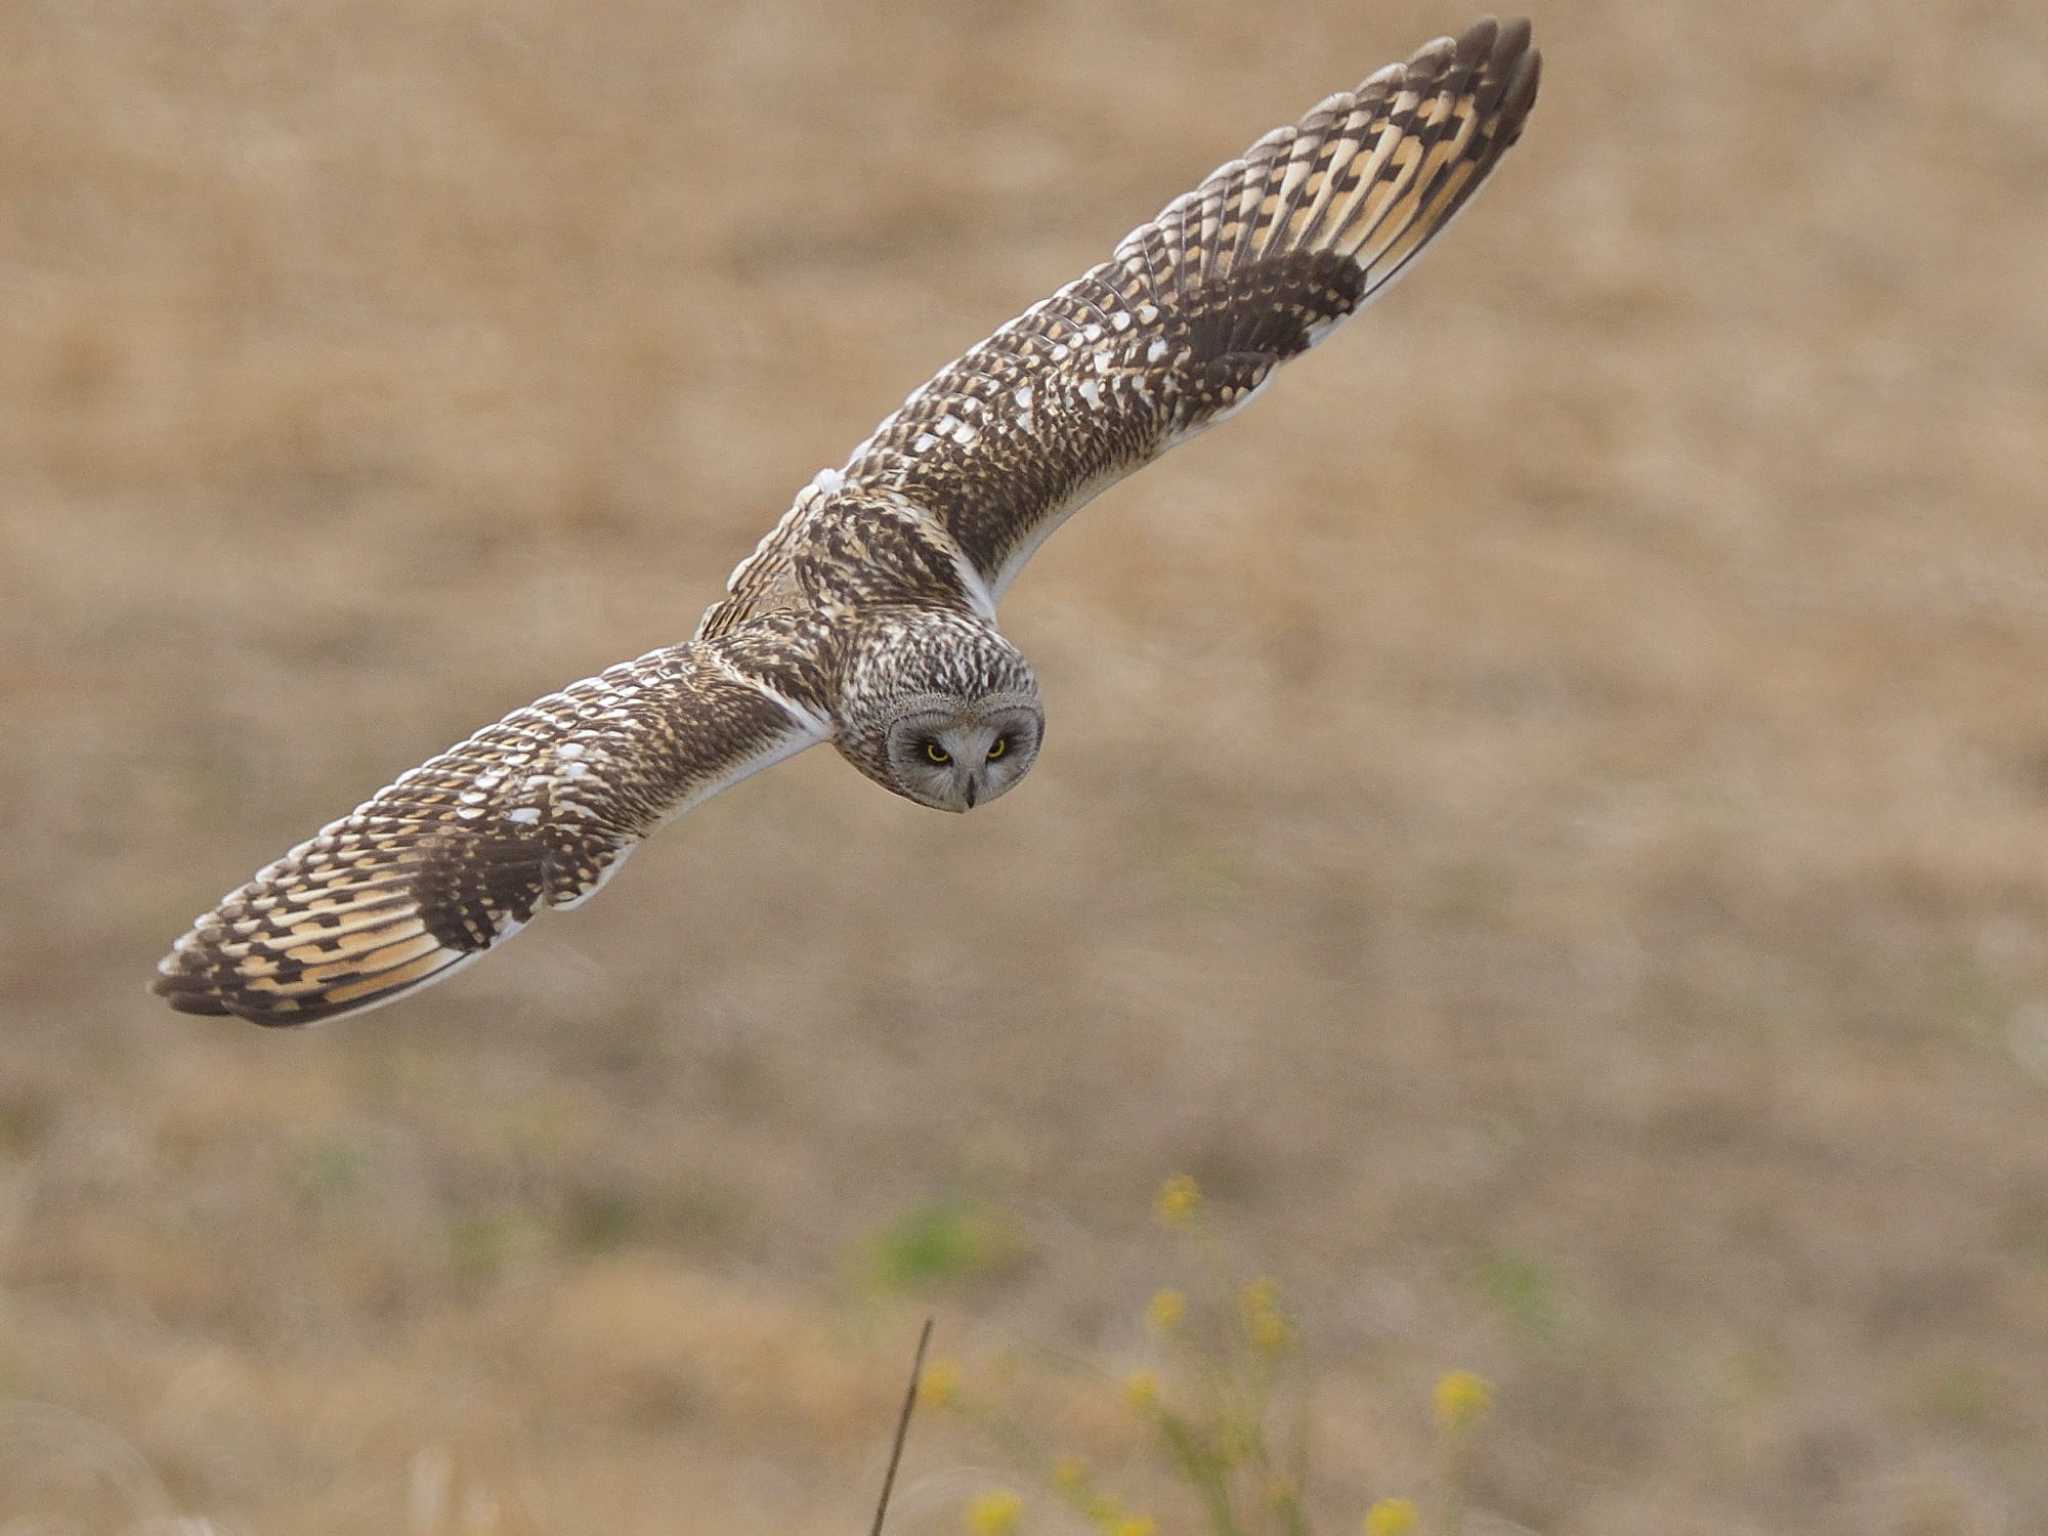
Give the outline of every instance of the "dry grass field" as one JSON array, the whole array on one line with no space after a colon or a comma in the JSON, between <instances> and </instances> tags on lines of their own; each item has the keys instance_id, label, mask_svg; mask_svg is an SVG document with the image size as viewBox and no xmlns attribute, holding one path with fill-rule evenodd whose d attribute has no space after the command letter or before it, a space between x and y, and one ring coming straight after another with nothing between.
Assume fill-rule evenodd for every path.
<instances>
[{"instance_id":1,"label":"dry grass field","mask_svg":"<svg viewBox=\"0 0 2048 1536\"><path fill-rule=\"evenodd\" d=\"M1436 4L959 1L874 8L523 0L15 0L0 9L0 1413L0 1531L139 1532L176 1513L251 1536L864 1530L918 1317L1054 1451L1142 1460L1114 1381L1152 1358L1140 1310L1186 1266L1147 1208L1167 1174L1200 1178L1228 1265L1274 1277L1297 1310L1322 1530L1432 1479L1428 1387L1453 1365L1493 1379L1498 1405L1469 1468L1471 1532L2021 1536L2048 1529L2048 764L2048 9L2011 0L1764 6L1561 0L1537 12L1546 88L1521 148L1415 277L1231 424L1115 491L1049 544L1005 605L1048 695L1049 748L1024 790L964 820L922 812L815 752L716 801L648 846L600 899L401 1009L307 1033L172 1015L143 989L191 913L400 769L557 684L682 636L768 522L910 387L1265 129L1470 15ZM1035 1532L1067 1531L1008 1452L939 1413L914 1431L892 1531L946 1533L990 1481L1022 1488ZM1194 1509L1132 1469L1164 1532L1194 1531Z\"/></svg>"}]
</instances>

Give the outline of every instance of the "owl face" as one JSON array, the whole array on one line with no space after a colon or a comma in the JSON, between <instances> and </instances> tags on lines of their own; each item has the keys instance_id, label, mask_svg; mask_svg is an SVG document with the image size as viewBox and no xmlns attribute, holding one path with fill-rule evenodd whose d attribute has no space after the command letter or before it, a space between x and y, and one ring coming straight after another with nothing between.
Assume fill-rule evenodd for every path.
<instances>
[{"instance_id":1,"label":"owl face","mask_svg":"<svg viewBox=\"0 0 2048 1536\"><path fill-rule=\"evenodd\" d=\"M964 812L1001 796L1023 778L1035 760L1043 735L1043 714L1035 698L1015 696L964 701L928 701L896 717L889 725L885 746L888 770L887 787L921 804L946 811Z\"/></svg>"}]
</instances>

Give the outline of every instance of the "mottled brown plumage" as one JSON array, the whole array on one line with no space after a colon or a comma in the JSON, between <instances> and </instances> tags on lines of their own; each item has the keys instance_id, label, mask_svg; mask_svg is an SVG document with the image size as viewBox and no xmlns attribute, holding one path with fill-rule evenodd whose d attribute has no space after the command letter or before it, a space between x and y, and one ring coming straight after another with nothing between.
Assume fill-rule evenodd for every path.
<instances>
[{"instance_id":1,"label":"mottled brown plumage","mask_svg":"<svg viewBox=\"0 0 2048 1536\"><path fill-rule=\"evenodd\" d=\"M289 1025L374 1007L445 976L514 933L542 907L578 905L662 822L778 759L828 739L865 775L921 803L960 811L1008 790L1030 769L1044 723L1031 668L995 627L995 603L1042 540L1103 488L1242 407L1276 371L1378 295L1463 205L1519 133L1536 94L1539 66L1526 23L1487 20L1322 102L1297 124L1270 133L1125 238L1108 260L979 343L910 396L838 470L820 473L732 578L689 642L649 653L520 710L411 772L259 873L198 920L161 963L154 988L179 1009Z\"/></svg>"}]
</instances>

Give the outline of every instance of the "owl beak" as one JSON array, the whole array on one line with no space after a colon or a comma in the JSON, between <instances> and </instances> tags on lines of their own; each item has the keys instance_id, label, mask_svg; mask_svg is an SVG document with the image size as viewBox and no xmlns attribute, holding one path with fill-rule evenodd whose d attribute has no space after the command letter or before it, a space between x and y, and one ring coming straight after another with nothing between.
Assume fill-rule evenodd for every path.
<instances>
[{"instance_id":1,"label":"owl beak","mask_svg":"<svg viewBox=\"0 0 2048 1536\"><path fill-rule=\"evenodd\" d=\"M977 790L975 781L971 776L966 783L965 792L966 807L970 810L974 808L976 801Z\"/></svg>"}]
</instances>

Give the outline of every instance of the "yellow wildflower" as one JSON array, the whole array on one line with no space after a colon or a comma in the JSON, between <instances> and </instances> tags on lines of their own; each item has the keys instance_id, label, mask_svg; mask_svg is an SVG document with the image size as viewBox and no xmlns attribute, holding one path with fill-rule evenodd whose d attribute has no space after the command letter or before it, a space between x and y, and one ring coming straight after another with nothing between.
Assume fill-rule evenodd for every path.
<instances>
[{"instance_id":1,"label":"yellow wildflower","mask_svg":"<svg viewBox=\"0 0 2048 1536\"><path fill-rule=\"evenodd\" d=\"M1292 1327L1284 1317L1277 1313L1265 1313L1255 1319L1251 1332L1252 1343L1264 1354L1279 1354L1291 1346L1294 1336Z\"/></svg>"},{"instance_id":2,"label":"yellow wildflower","mask_svg":"<svg viewBox=\"0 0 2048 1536\"><path fill-rule=\"evenodd\" d=\"M1364 1522L1365 1536L1408 1536L1416 1527L1419 1519L1417 1507L1413 1501L1403 1498L1380 1499L1369 1509Z\"/></svg>"},{"instance_id":3,"label":"yellow wildflower","mask_svg":"<svg viewBox=\"0 0 2048 1536\"><path fill-rule=\"evenodd\" d=\"M1108 1528L1110 1536L1157 1536L1158 1528L1156 1521L1150 1516L1125 1516Z\"/></svg>"},{"instance_id":4,"label":"yellow wildflower","mask_svg":"<svg viewBox=\"0 0 2048 1536\"><path fill-rule=\"evenodd\" d=\"M946 1407L958 1399L961 1375L958 1363L949 1358L942 1358L933 1362L925 1369L919 1386L920 1394L928 1404L936 1408Z\"/></svg>"},{"instance_id":5,"label":"yellow wildflower","mask_svg":"<svg viewBox=\"0 0 2048 1536\"><path fill-rule=\"evenodd\" d=\"M1148 1413L1156 1406L1159 1395L1159 1382L1155 1373L1148 1371L1138 1371L1126 1378L1123 1387L1125 1402L1134 1410L1141 1413Z\"/></svg>"},{"instance_id":6,"label":"yellow wildflower","mask_svg":"<svg viewBox=\"0 0 2048 1536\"><path fill-rule=\"evenodd\" d=\"M1181 1174L1168 1179L1161 1188L1155 1200L1155 1213L1163 1225L1183 1229L1193 1225L1203 1199L1198 1186L1192 1176Z\"/></svg>"},{"instance_id":7,"label":"yellow wildflower","mask_svg":"<svg viewBox=\"0 0 2048 1536\"><path fill-rule=\"evenodd\" d=\"M1436 1384L1433 1395L1436 1420L1440 1428L1447 1433L1460 1432L1478 1423L1489 1411L1492 1399L1492 1384L1472 1371L1458 1370L1445 1374Z\"/></svg>"},{"instance_id":8,"label":"yellow wildflower","mask_svg":"<svg viewBox=\"0 0 2048 1536\"><path fill-rule=\"evenodd\" d=\"M1248 1338L1259 1351L1270 1355L1282 1352L1292 1344L1294 1335L1292 1326L1278 1307L1278 1287L1269 1279L1260 1279L1247 1284L1240 1293L1241 1313Z\"/></svg>"},{"instance_id":9,"label":"yellow wildflower","mask_svg":"<svg viewBox=\"0 0 2048 1536\"><path fill-rule=\"evenodd\" d=\"M966 1512L966 1526L973 1536L1009 1536L1017 1530L1021 1520L1022 1502L1018 1495L1008 1490L993 1490L979 1495L969 1502Z\"/></svg>"},{"instance_id":10,"label":"yellow wildflower","mask_svg":"<svg viewBox=\"0 0 2048 1536\"><path fill-rule=\"evenodd\" d=\"M1186 1294L1176 1289L1162 1289L1154 1294L1147 1306L1145 1315L1147 1324L1153 1331L1164 1334L1174 1331L1184 1318L1186 1307Z\"/></svg>"}]
</instances>

